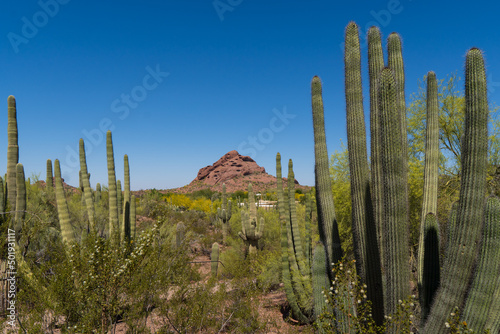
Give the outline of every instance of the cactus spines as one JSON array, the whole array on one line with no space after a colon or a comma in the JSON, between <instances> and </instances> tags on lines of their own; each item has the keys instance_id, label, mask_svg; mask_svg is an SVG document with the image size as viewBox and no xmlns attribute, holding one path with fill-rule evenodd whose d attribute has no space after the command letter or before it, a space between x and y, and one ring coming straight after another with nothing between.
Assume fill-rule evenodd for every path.
<instances>
[{"instance_id":1,"label":"cactus spines","mask_svg":"<svg viewBox=\"0 0 500 334\"><path fill-rule=\"evenodd\" d=\"M57 207L59 221L62 238L63 242L66 244L72 243L75 239L73 229L71 224L68 205L66 199L61 176L60 164L58 159L54 160L55 183L55 187Z\"/></svg>"},{"instance_id":2,"label":"cactus spines","mask_svg":"<svg viewBox=\"0 0 500 334\"><path fill-rule=\"evenodd\" d=\"M122 212L122 191L121 180L117 180L117 204L119 220L121 218Z\"/></svg>"},{"instance_id":3,"label":"cactus spines","mask_svg":"<svg viewBox=\"0 0 500 334\"><path fill-rule=\"evenodd\" d=\"M329 159L326 144L323 103L322 96L322 88L320 78L316 76L312 78L311 89L314 136L315 166L315 174L316 196L318 212L318 224L321 241L325 247L326 251L328 270L329 276L331 272L331 263L340 261L342 257L342 251L337 222L335 215L333 196L331 189L331 181L329 171Z\"/></svg>"},{"instance_id":4,"label":"cactus spines","mask_svg":"<svg viewBox=\"0 0 500 334\"><path fill-rule=\"evenodd\" d=\"M226 194L226 188L225 184L223 184L222 191L222 202L221 207L217 209L217 214L222 223L223 241L223 243L226 243L228 232L229 221L231 217L232 213L231 212L232 204L230 200L228 202Z\"/></svg>"},{"instance_id":5,"label":"cactus spines","mask_svg":"<svg viewBox=\"0 0 500 334\"><path fill-rule=\"evenodd\" d=\"M129 241L131 237L130 212L130 173L128 155L124 155L124 192L123 207L122 224L121 235L122 241Z\"/></svg>"},{"instance_id":6,"label":"cactus spines","mask_svg":"<svg viewBox=\"0 0 500 334\"><path fill-rule=\"evenodd\" d=\"M14 227L15 229L17 238L20 238L26 212L26 187L24 169L22 164L18 163L16 166L16 202L15 223Z\"/></svg>"},{"instance_id":7,"label":"cactus spines","mask_svg":"<svg viewBox=\"0 0 500 334\"><path fill-rule=\"evenodd\" d=\"M7 199L10 206L10 211L15 211L16 199L16 166L18 162L19 157L18 134L17 120L16 101L13 95L8 97L8 130L7 128L8 136L7 161L7 177L6 181L7 185Z\"/></svg>"},{"instance_id":8,"label":"cactus spines","mask_svg":"<svg viewBox=\"0 0 500 334\"><path fill-rule=\"evenodd\" d=\"M181 246L184 240L185 236L185 232L186 228L183 222L178 222L176 226L176 246L179 247Z\"/></svg>"},{"instance_id":9,"label":"cactus spines","mask_svg":"<svg viewBox=\"0 0 500 334\"><path fill-rule=\"evenodd\" d=\"M216 242L215 241L212 245L211 254L211 273L213 277L217 277L218 273L219 257L219 244Z\"/></svg>"},{"instance_id":10,"label":"cactus spines","mask_svg":"<svg viewBox=\"0 0 500 334\"><path fill-rule=\"evenodd\" d=\"M377 229L371 200L369 171L368 164L361 78L361 61L358 28L352 21L346 28L345 57L345 86L349 165L351 180L352 218L352 225L357 273L368 286L369 299L375 304L381 305L383 301L382 286L382 274L380 268L380 260L377 236ZM383 323L383 308L375 308L374 312L377 323Z\"/></svg>"},{"instance_id":11,"label":"cactus spines","mask_svg":"<svg viewBox=\"0 0 500 334\"><path fill-rule=\"evenodd\" d=\"M131 195L130 210L130 233L131 239L135 239L136 229L136 200L135 195Z\"/></svg>"},{"instance_id":12,"label":"cactus spines","mask_svg":"<svg viewBox=\"0 0 500 334\"><path fill-rule=\"evenodd\" d=\"M380 258L383 258L382 232L383 228L383 189L382 172L380 136L380 121L378 99L378 77L384 66L384 63L380 31L378 27L374 26L368 30L368 60L370 87L370 149L371 153L370 157L371 169L371 192L373 207L373 212L376 225Z\"/></svg>"},{"instance_id":13,"label":"cactus spines","mask_svg":"<svg viewBox=\"0 0 500 334\"><path fill-rule=\"evenodd\" d=\"M463 305L465 297L471 281L479 248L483 219L486 188L488 133L487 127L489 110L487 100L486 78L483 57L481 51L474 47L467 52L465 71L465 114L464 137L462 144L461 164L462 168L461 177L461 183L455 227L450 238L451 241L447 248L440 287L435 297L433 305L424 329L426 333L445 333L444 323L455 307Z\"/></svg>"},{"instance_id":14,"label":"cactus spines","mask_svg":"<svg viewBox=\"0 0 500 334\"><path fill-rule=\"evenodd\" d=\"M404 161L401 134L401 113L397 99L397 88L392 69L384 68L380 74L379 91L380 120L382 139L381 138L384 188L384 214L385 218L384 233L384 259L386 274L385 313L390 314L396 312L398 301L407 299L410 294L410 274L409 270L408 227L407 220L408 214L407 197L405 197L407 187L406 168Z\"/></svg>"},{"instance_id":15,"label":"cactus spines","mask_svg":"<svg viewBox=\"0 0 500 334\"><path fill-rule=\"evenodd\" d=\"M46 183L47 191L50 192L52 191L54 187L53 176L52 165L52 161L49 159L47 159L46 166Z\"/></svg>"},{"instance_id":16,"label":"cactus spines","mask_svg":"<svg viewBox=\"0 0 500 334\"><path fill-rule=\"evenodd\" d=\"M324 246L319 242L314 249L312 265L313 294L314 306L314 315L316 319L324 310L325 305L326 307L325 298L322 291L326 290L330 285L326 269L327 268L326 261L326 256Z\"/></svg>"},{"instance_id":17,"label":"cactus spines","mask_svg":"<svg viewBox=\"0 0 500 334\"><path fill-rule=\"evenodd\" d=\"M429 311L436 292L439 286L440 278L439 224L435 213L427 213L423 225L425 226L422 244L424 246L419 254L419 261L421 258L422 274L421 282L419 286L420 303L422 311L421 318L423 324L429 312Z\"/></svg>"},{"instance_id":18,"label":"cactus spines","mask_svg":"<svg viewBox=\"0 0 500 334\"><path fill-rule=\"evenodd\" d=\"M87 211L89 223L89 230L94 232L95 228L95 213L94 202L92 196L92 191L90 185L89 176L87 167L85 149L84 140L80 137L79 144L80 171L81 177L81 181L83 189L83 196L85 200L85 204Z\"/></svg>"},{"instance_id":19,"label":"cactus spines","mask_svg":"<svg viewBox=\"0 0 500 334\"><path fill-rule=\"evenodd\" d=\"M475 271L473 281L465 303L463 320L465 320L471 329L479 333L486 329L490 329L491 333L498 333L498 328L492 328L495 321L499 327L500 322L498 313L493 314L489 311L494 309L497 313L499 310L494 304L500 305L500 301L494 301L495 291L500 289L500 199L496 197L489 197L486 203L483 232L479 262Z\"/></svg>"},{"instance_id":20,"label":"cactus spines","mask_svg":"<svg viewBox=\"0 0 500 334\"><path fill-rule=\"evenodd\" d=\"M4 182L0 176L0 224L4 222L5 202Z\"/></svg>"},{"instance_id":21,"label":"cactus spines","mask_svg":"<svg viewBox=\"0 0 500 334\"><path fill-rule=\"evenodd\" d=\"M432 299L439 283L440 272L439 261L439 227L436 217L430 218L426 217L430 213L437 214L438 180L439 150L438 101L437 82L435 73L431 71L427 76L427 106L425 152L424 181L422 213L420 232L418 256L418 284L421 298L422 316L422 320L425 320L429 311ZM436 278L438 282L427 281L426 285L423 285L423 280L424 272L430 277ZM429 245L425 244L427 239L430 243ZM433 274L434 269L439 272ZM427 269L425 264L430 265ZM427 257L426 252L430 252ZM437 255L437 259L432 258ZM429 262L423 260L427 258Z\"/></svg>"},{"instance_id":22,"label":"cactus spines","mask_svg":"<svg viewBox=\"0 0 500 334\"><path fill-rule=\"evenodd\" d=\"M117 199L117 188L114 159L113 148L112 136L111 131L107 130L107 135L106 147L107 155L108 180L109 214L109 237L115 242L119 240L119 227Z\"/></svg>"}]
</instances>

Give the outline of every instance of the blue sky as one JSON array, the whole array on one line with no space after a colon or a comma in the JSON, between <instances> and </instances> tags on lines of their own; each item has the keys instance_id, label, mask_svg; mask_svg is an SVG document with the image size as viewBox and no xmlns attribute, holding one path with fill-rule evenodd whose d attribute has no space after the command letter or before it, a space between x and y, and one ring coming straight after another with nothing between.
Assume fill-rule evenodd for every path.
<instances>
[{"instance_id":1,"label":"blue sky","mask_svg":"<svg viewBox=\"0 0 500 334\"><path fill-rule=\"evenodd\" d=\"M173 188L187 184L195 178L199 168L213 163L228 151L236 149L242 154L251 156L271 174L275 175L275 155L279 151L284 159L293 158L296 178L301 184L314 185L314 153L310 93L310 81L315 74L322 78L328 150L332 153L347 141L346 134L342 43L345 27L351 19L359 23L364 37L367 27L376 24L381 28L384 40L394 30L402 35L406 77L406 97L417 90L418 83L429 70L434 70L440 79L455 71L463 78L464 55L470 47L476 46L484 50L490 87L490 102L500 101L500 53L497 3L489 1L475 1L473 5L454 1L401 0L377 1L283 1L239 0L169 1L20 0L9 3L0 13L0 97L4 104L0 125L4 130L0 138L0 163L5 173L7 149L7 96L14 95L17 100L20 158L27 175L38 174L44 180L46 159L60 159L66 182L77 186L79 167L74 164L73 154L78 151L79 138L85 138L92 187L98 182L107 184L105 130L112 128L118 179L123 179L123 154L129 154L132 190ZM368 82L366 66L366 47L362 47L363 84ZM365 91L365 110L369 100Z\"/></svg>"}]
</instances>

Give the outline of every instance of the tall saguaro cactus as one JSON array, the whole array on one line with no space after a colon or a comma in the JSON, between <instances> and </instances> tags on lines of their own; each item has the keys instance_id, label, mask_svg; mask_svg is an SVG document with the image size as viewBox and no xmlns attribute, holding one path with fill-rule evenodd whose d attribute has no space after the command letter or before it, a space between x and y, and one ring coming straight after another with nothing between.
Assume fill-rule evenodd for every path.
<instances>
[{"instance_id":1,"label":"tall saguaro cactus","mask_svg":"<svg viewBox=\"0 0 500 334\"><path fill-rule=\"evenodd\" d=\"M111 131L107 130L107 135L106 147L107 155L108 180L109 214L109 236L113 241L117 242L119 239L119 227L117 199L117 186L116 179L114 158L112 136Z\"/></svg>"},{"instance_id":2,"label":"tall saguaro cactus","mask_svg":"<svg viewBox=\"0 0 500 334\"><path fill-rule=\"evenodd\" d=\"M46 188L48 192L49 192L53 191L54 185L53 178L52 161L49 159L47 159L46 166Z\"/></svg>"},{"instance_id":3,"label":"tall saguaro cactus","mask_svg":"<svg viewBox=\"0 0 500 334\"><path fill-rule=\"evenodd\" d=\"M121 234L122 242L128 242L131 238L131 231L130 208L130 171L129 164L128 155L124 155L124 192L123 209Z\"/></svg>"},{"instance_id":4,"label":"tall saguaro cactus","mask_svg":"<svg viewBox=\"0 0 500 334\"><path fill-rule=\"evenodd\" d=\"M242 223L242 231L237 234L248 244L248 250L249 254L255 254L258 248L258 243L259 239L263 237L263 231L265 222L262 216L259 221L257 214L257 210L255 204L255 199L251 183L249 183L248 190L248 202L249 206L248 213L242 211L241 217Z\"/></svg>"},{"instance_id":5,"label":"tall saguaro cactus","mask_svg":"<svg viewBox=\"0 0 500 334\"><path fill-rule=\"evenodd\" d=\"M465 71L465 128L462 146L461 164L462 168L461 177L461 184L456 221L456 225L450 238L451 243L447 248L440 287L435 297L433 305L424 329L424 333L445 333L446 329L444 325L449 315L455 307L463 305L472 277L480 244L485 201L487 166L488 132L487 125L489 112L487 98L486 79L484 63L481 51L475 47L467 52Z\"/></svg>"},{"instance_id":6,"label":"tall saguaro cactus","mask_svg":"<svg viewBox=\"0 0 500 334\"><path fill-rule=\"evenodd\" d=\"M16 202L15 223L16 238L19 239L21 234L22 229L26 212L26 206L27 202L26 193L26 187L24 169L22 164L18 163L16 166Z\"/></svg>"},{"instance_id":7,"label":"tall saguaro cactus","mask_svg":"<svg viewBox=\"0 0 500 334\"><path fill-rule=\"evenodd\" d=\"M226 188L225 184L223 184L222 191L222 202L221 207L217 209L217 214L222 223L223 241L224 245L226 243L226 239L228 234L229 221L232 215L231 207L232 209L232 204L231 200L227 200L226 192Z\"/></svg>"},{"instance_id":8,"label":"tall saguaro cactus","mask_svg":"<svg viewBox=\"0 0 500 334\"><path fill-rule=\"evenodd\" d=\"M89 223L89 227L90 231L95 231L95 213L94 202L92 196L92 191L90 185L89 175L88 173L86 160L84 140L80 137L79 145L80 167L81 176L81 180L83 188L83 195L85 200L85 204L87 211Z\"/></svg>"},{"instance_id":9,"label":"tall saguaro cactus","mask_svg":"<svg viewBox=\"0 0 500 334\"><path fill-rule=\"evenodd\" d=\"M16 204L16 166L18 162L19 158L18 133L17 120L17 116L16 101L13 95L8 97L8 126L7 130L8 136L7 161L7 198L10 205L10 210L15 212Z\"/></svg>"},{"instance_id":10,"label":"tall saguaro cactus","mask_svg":"<svg viewBox=\"0 0 500 334\"><path fill-rule=\"evenodd\" d=\"M62 239L65 244L69 244L75 240L73 230L70 219L69 210L62 182L60 164L58 159L54 160L55 183L55 187L57 206L58 215Z\"/></svg>"}]
</instances>

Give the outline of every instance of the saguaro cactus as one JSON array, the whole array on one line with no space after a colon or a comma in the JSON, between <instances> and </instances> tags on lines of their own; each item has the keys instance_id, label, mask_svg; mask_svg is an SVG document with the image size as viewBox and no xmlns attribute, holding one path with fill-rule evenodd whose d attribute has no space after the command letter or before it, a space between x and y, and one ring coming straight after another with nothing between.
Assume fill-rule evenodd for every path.
<instances>
[{"instance_id":1,"label":"saguaro cactus","mask_svg":"<svg viewBox=\"0 0 500 334\"><path fill-rule=\"evenodd\" d=\"M55 182L55 186L57 206L58 215L61 233L63 242L67 244L72 243L75 239L73 230L70 219L69 210L64 191L63 184L61 176L60 164L58 158L54 162Z\"/></svg>"},{"instance_id":2,"label":"saguaro cactus","mask_svg":"<svg viewBox=\"0 0 500 334\"><path fill-rule=\"evenodd\" d=\"M52 161L49 159L47 159L46 166L46 183L47 191L49 192L53 191L54 187L53 176L52 165Z\"/></svg>"},{"instance_id":3,"label":"saguaro cactus","mask_svg":"<svg viewBox=\"0 0 500 334\"><path fill-rule=\"evenodd\" d=\"M95 204L98 204L100 202L101 196L101 187L100 183L98 183L96 184L95 197L94 195Z\"/></svg>"},{"instance_id":4,"label":"saguaro cactus","mask_svg":"<svg viewBox=\"0 0 500 334\"><path fill-rule=\"evenodd\" d=\"M136 233L136 199L135 195L131 195L130 210L130 234L132 239L135 239Z\"/></svg>"},{"instance_id":5,"label":"saguaro cactus","mask_svg":"<svg viewBox=\"0 0 500 334\"><path fill-rule=\"evenodd\" d=\"M16 203L15 222L15 226L16 236L18 240L20 238L25 216L26 212L26 187L24 169L22 164L19 162L16 166Z\"/></svg>"},{"instance_id":6,"label":"saguaro cactus","mask_svg":"<svg viewBox=\"0 0 500 334\"><path fill-rule=\"evenodd\" d=\"M16 166L18 162L19 156L18 135L17 118L16 101L14 96L8 96L8 130L7 128L8 135L7 162L7 197L10 208L11 211L15 211L16 206Z\"/></svg>"},{"instance_id":7,"label":"saguaro cactus","mask_svg":"<svg viewBox=\"0 0 500 334\"><path fill-rule=\"evenodd\" d=\"M228 234L229 221L232 215L232 204L231 200L227 200L226 192L226 188L225 184L223 184L222 191L222 202L221 207L217 209L217 214L222 223L223 241L223 243L226 243L226 239Z\"/></svg>"},{"instance_id":8,"label":"saguaro cactus","mask_svg":"<svg viewBox=\"0 0 500 334\"><path fill-rule=\"evenodd\" d=\"M111 131L107 131L107 156L108 178L108 186L109 208L109 237L113 239L115 242L119 240L119 227L117 199L117 187L115 169L113 149L112 136Z\"/></svg>"},{"instance_id":9,"label":"saguaro cactus","mask_svg":"<svg viewBox=\"0 0 500 334\"><path fill-rule=\"evenodd\" d=\"M259 221L257 215L257 210L255 204L255 198L253 192L251 183L249 183L248 190L248 213L242 211L241 217L242 221L242 231L237 234L246 242L248 246L248 250L249 254L255 254L258 248L258 243L259 239L263 236L263 231L265 222L262 216Z\"/></svg>"},{"instance_id":10,"label":"saguaro cactus","mask_svg":"<svg viewBox=\"0 0 500 334\"><path fill-rule=\"evenodd\" d=\"M81 175L81 180L83 188L83 195L85 200L85 204L87 211L89 223L89 231L95 231L95 213L94 202L92 196L92 189L91 191L89 176L87 168L86 158L85 151L84 140L81 138L79 142L80 169Z\"/></svg>"},{"instance_id":11,"label":"saguaro cactus","mask_svg":"<svg viewBox=\"0 0 500 334\"><path fill-rule=\"evenodd\" d=\"M128 155L124 155L124 193L123 208L122 223L121 234L122 238L122 242L124 241L128 242L131 237L131 233L130 210L130 171L129 164Z\"/></svg>"},{"instance_id":12,"label":"saguaro cactus","mask_svg":"<svg viewBox=\"0 0 500 334\"><path fill-rule=\"evenodd\" d=\"M216 242L214 242L212 246L211 253L211 273L213 277L217 277L218 273L219 257L219 244Z\"/></svg>"},{"instance_id":13,"label":"saguaro cactus","mask_svg":"<svg viewBox=\"0 0 500 334\"><path fill-rule=\"evenodd\" d=\"M5 218L3 217L6 215L2 214L5 212L5 200L4 183L3 179L0 177L0 217L0 224L4 222Z\"/></svg>"}]
</instances>

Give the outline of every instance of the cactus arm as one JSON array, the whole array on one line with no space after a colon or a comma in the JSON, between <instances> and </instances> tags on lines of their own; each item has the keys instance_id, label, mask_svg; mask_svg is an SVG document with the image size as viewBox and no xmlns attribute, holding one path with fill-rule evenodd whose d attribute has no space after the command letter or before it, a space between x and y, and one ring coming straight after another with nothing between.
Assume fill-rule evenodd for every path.
<instances>
[{"instance_id":1,"label":"cactus arm","mask_svg":"<svg viewBox=\"0 0 500 334\"><path fill-rule=\"evenodd\" d=\"M7 199L10 206L10 211L15 211L16 199L16 166L18 162L19 158L18 133L17 120L17 116L16 101L13 95L8 97L8 130L7 128L8 136L7 161L7 176L6 180L7 186Z\"/></svg>"},{"instance_id":2,"label":"cactus arm","mask_svg":"<svg viewBox=\"0 0 500 334\"><path fill-rule=\"evenodd\" d=\"M68 245L75 240L73 228L71 224L68 205L66 199L61 176L60 164L58 159L54 160L55 183L55 187L57 207L59 221L62 238L63 242Z\"/></svg>"},{"instance_id":3,"label":"cactus arm","mask_svg":"<svg viewBox=\"0 0 500 334\"><path fill-rule=\"evenodd\" d=\"M87 167L84 140L81 138L79 142L80 169L81 173L81 179L84 191L85 205L87 209L88 217L89 221L90 231L95 231L96 226L95 225L95 213L94 202L92 198L92 191L90 185L89 177Z\"/></svg>"}]
</instances>

